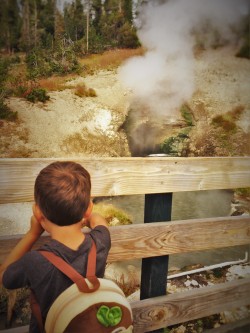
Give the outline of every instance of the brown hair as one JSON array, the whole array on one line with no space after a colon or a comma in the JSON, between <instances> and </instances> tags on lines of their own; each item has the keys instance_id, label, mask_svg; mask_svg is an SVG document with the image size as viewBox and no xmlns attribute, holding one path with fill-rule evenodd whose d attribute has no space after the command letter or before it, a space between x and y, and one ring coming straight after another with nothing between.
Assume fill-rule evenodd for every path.
<instances>
[{"instance_id":1,"label":"brown hair","mask_svg":"<svg viewBox=\"0 0 250 333\"><path fill-rule=\"evenodd\" d=\"M55 162L42 169L36 179L35 183L34 194L35 200L45 217L50 221L60 226L70 225L81 221L89 205L90 201L91 183L90 176L87 170L83 168L80 164L73 162L65 162Z\"/></svg>"}]
</instances>

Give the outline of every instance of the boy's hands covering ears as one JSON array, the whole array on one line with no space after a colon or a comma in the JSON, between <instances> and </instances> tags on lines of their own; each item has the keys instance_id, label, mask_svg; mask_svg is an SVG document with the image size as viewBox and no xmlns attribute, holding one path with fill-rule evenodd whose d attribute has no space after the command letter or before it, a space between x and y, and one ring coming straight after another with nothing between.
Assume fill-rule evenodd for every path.
<instances>
[{"instance_id":1,"label":"boy's hands covering ears","mask_svg":"<svg viewBox=\"0 0 250 333\"><path fill-rule=\"evenodd\" d=\"M107 222L103 216L97 213L92 213L89 217L84 219L84 221L83 225L84 225L92 229L99 225L104 225L102 226L108 227L108 226Z\"/></svg>"},{"instance_id":2,"label":"boy's hands covering ears","mask_svg":"<svg viewBox=\"0 0 250 333\"><path fill-rule=\"evenodd\" d=\"M40 223L35 216L34 214L31 218L30 223L30 228L29 232L36 237L36 236L39 237L44 231L44 229Z\"/></svg>"},{"instance_id":3,"label":"boy's hands covering ears","mask_svg":"<svg viewBox=\"0 0 250 333\"><path fill-rule=\"evenodd\" d=\"M44 231L44 230L40 223L40 220L35 217L36 213L31 218L30 224L30 228L28 231L15 247L13 249L6 258L0 267L0 285L2 282L2 277L5 270L8 266L19 259L27 252L31 249L33 245L40 236ZM33 213L35 213L34 209L34 206L33 209Z\"/></svg>"}]
</instances>

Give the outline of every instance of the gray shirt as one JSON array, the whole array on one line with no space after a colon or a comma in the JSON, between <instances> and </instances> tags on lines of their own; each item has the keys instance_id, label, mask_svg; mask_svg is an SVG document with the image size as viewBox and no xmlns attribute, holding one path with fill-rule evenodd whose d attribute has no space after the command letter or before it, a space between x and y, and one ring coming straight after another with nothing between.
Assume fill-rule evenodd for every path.
<instances>
[{"instance_id":1,"label":"gray shirt","mask_svg":"<svg viewBox=\"0 0 250 333\"><path fill-rule=\"evenodd\" d=\"M3 278L3 284L6 289L15 289L27 286L32 289L40 306L43 319L45 323L46 316L50 307L59 294L71 285L73 282L38 252L35 250L27 253L20 259L9 266L4 273ZM96 274L97 277L103 277L108 253L111 246L109 230L104 226L97 226L89 234L85 234L85 238L83 242L77 250L73 250L55 240L51 240L39 249L52 252L61 257L83 276L86 276L87 260L93 238L96 244L97 251ZM32 315L30 325L30 332L35 333L39 332L35 318Z\"/></svg>"}]
</instances>

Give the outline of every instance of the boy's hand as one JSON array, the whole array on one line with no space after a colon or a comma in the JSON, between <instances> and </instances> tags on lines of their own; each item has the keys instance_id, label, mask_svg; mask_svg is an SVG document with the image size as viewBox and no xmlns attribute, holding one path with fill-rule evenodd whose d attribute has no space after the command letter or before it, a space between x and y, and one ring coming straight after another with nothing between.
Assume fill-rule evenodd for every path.
<instances>
[{"instance_id":1,"label":"boy's hand","mask_svg":"<svg viewBox=\"0 0 250 333\"><path fill-rule=\"evenodd\" d=\"M30 229L13 249L4 261L0 268L0 285L2 282L2 277L5 270L8 266L19 259L32 248L33 245L40 236L44 231L44 230L40 223L36 218L34 215L31 218L30 225Z\"/></svg>"},{"instance_id":2,"label":"boy's hand","mask_svg":"<svg viewBox=\"0 0 250 333\"><path fill-rule=\"evenodd\" d=\"M30 228L29 232L33 235L39 237L44 231L44 229L34 215L32 215L30 223Z\"/></svg>"},{"instance_id":3,"label":"boy's hand","mask_svg":"<svg viewBox=\"0 0 250 333\"><path fill-rule=\"evenodd\" d=\"M86 225L88 226L92 229L99 225L102 225L108 227L107 221L106 221L104 217L97 213L92 213L89 218L88 217L87 223Z\"/></svg>"}]
</instances>

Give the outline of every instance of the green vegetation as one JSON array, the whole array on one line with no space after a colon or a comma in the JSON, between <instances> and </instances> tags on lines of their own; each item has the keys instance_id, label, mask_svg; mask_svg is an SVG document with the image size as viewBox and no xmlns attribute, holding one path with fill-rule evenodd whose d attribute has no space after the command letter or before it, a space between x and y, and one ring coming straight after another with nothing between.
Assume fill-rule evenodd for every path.
<instances>
[{"instance_id":1,"label":"green vegetation","mask_svg":"<svg viewBox=\"0 0 250 333\"><path fill-rule=\"evenodd\" d=\"M0 46L2 53L9 55L0 58L0 119L16 120L17 113L12 113L5 102L5 98L11 96L22 97L33 103L38 101L45 102L49 99L47 92L48 81L40 84L39 79L59 75L79 74L83 72L87 73L104 67L117 66L117 61L121 61L124 56L115 60L111 53L105 54L101 63L99 58L89 58L87 54L102 53L106 50L129 48L137 48L139 43L133 23L132 0L94 0L90 2L83 2L79 0L73 0L64 4L63 12L58 9L54 0L40 0L36 1L26 0L2 0L0 4L0 27L2 32L0 38ZM75 91L76 95L81 96L96 97L96 91L92 88L77 87ZM18 64L18 69L14 69L13 64ZM49 89L59 89L51 87L51 83ZM89 65L92 60L93 66Z\"/></svg>"},{"instance_id":2,"label":"green vegetation","mask_svg":"<svg viewBox=\"0 0 250 333\"><path fill-rule=\"evenodd\" d=\"M194 119L192 110L190 108L187 104L183 104L180 109L180 112L187 125L187 126L191 126L195 125L193 123Z\"/></svg>"},{"instance_id":3,"label":"green vegetation","mask_svg":"<svg viewBox=\"0 0 250 333\"><path fill-rule=\"evenodd\" d=\"M63 50L62 58L67 56L67 49L69 46L79 55L84 55L88 53L98 53L111 48L135 48L139 46L139 43L133 23L132 0L98 0L88 1L74 0L64 3L63 11L59 11L54 0L25 0L21 1L17 0L2 0L0 3L0 26L2 33L0 37L0 47L8 53L17 52L23 52L30 54L35 50L36 53L44 50L51 51L56 54ZM56 71L64 69L57 66L59 59L57 58L55 65ZM46 55L50 55L48 51Z\"/></svg>"},{"instance_id":4,"label":"green vegetation","mask_svg":"<svg viewBox=\"0 0 250 333\"><path fill-rule=\"evenodd\" d=\"M35 88L25 96L27 100L33 103L34 103L38 101L45 103L49 98L49 96L47 95L45 90L41 88Z\"/></svg>"},{"instance_id":5,"label":"green vegetation","mask_svg":"<svg viewBox=\"0 0 250 333\"><path fill-rule=\"evenodd\" d=\"M6 58L0 57L0 119L4 119L6 120L13 121L17 119L17 114L16 112L12 112L5 102L5 98L8 94L8 92L5 86L5 83L8 78L8 74L11 61L11 60Z\"/></svg>"},{"instance_id":6,"label":"green vegetation","mask_svg":"<svg viewBox=\"0 0 250 333\"><path fill-rule=\"evenodd\" d=\"M37 82L33 80L26 80L19 77L13 80L12 81L10 87L10 93L15 96L23 98L25 98L30 102L34 103L39 101L45 103L48 99L49 101L49 97L47 94L47 90L43 88L41 88Z\"/></svg>"},{"instance_id":7,"label":"green vegetation","mask_svg":"<svg viewBox=\"0 0 250 333\"><path fill-rule=\"evenodd\" d=\"M193 112L190 107L186 104L183 104L180 109L180 111L181 115L184 120L186 125L177 135L166 138L160 145L160 149L162 153L164 153L168 155L177 156L187 156L188 147L189 139L189 134L191 130L194 125L194 119Z\"/></svg>"},{"instance_id":8,"label":"green vegetation","mask_svg":"<svg viewBox=\"0 0 250 333\"><path fill-rule=\"evenodd\" d=\"M9 107L5 104L3 100L0 99L0 119L6 119L4 120L14 121L16 120L18 116L17 112L15 112L11 111Z\"/></svg>"},{"instance_id":9,"label":"green vegetation","mask_svg":"<svg viewBox=\"0 0 250 333\"><path fill-rule=\"evenodd\" d=\"M125 225L130 224L132 223L131 219L127 213L121 209L119 209L113 205L109 204L101 203L101 202L94 205L93 211L98 213L104 216L110 226L121 225Z\"/></svg>"},{"instance_id":10,"label":"green vegetation","mask_svg":"<svg viewBox=\"0 0 250 333\"><path fill-rule=\"evenodd\" d=\"M239 188L235 190L235 192L238 196L245 197L250 197L250 188Z\"/></svg>"},{"instance_id":11,"label":"green vegetation","mask_svg":"<svg viewBox=\"0 0 250 333\"><path fill-rule=\"evenodd\" d=\"M32 50L31 52L27 54L26 59L28 74L28 78L33 79L41 77L47 77L56 74L62 75L74 72L75 73L79 72L80 68L74 48L71 44L62 46L61 43L58 47L53 49L54 50L36 49Z\"/></svg>"},{"instance_id":12,"label":"green vegetation","mask_svg":"<svg viewBox=\"0 0 250 333\"><path fill-rule=\"evenodd\" d=\"M182 131L175 136L172 136L166 139L161 143L160 148L161 152L168 155L175 156L186 156L187 154L188 144L189 140L189 136L188 134L190 130L188 127L187 129Z\"/></svg>"}]
</instances>

